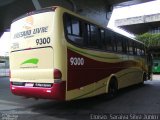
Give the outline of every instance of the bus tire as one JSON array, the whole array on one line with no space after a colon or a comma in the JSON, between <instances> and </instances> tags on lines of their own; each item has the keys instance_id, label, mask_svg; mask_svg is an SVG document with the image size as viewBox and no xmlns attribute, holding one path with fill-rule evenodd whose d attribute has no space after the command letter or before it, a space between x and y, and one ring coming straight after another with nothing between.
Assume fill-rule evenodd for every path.
<instances>
[{"instance_id":1,"label":"bus tire","mask_svg":"<svg viewBox=\"0 0 160 120\"><path fill-rule=\"evenodd\" d=\"M148 80L147 79L147 74L145 73L144 72L143 76L142 80L143 79L141 83L139 84L143 86L144 85L144 81Z\"/></svg>"},{"instance_id":2,"label":"bus tire","mask_svg":"<svg viewBox=\"0 0 160 120\"><path fill-rule=\"evenodd\" d=\"M109 81L108 92L109 98L115 98L118 92L118 84L116 78L111 78L110 83Z\"/></svg>"}]
</instances>

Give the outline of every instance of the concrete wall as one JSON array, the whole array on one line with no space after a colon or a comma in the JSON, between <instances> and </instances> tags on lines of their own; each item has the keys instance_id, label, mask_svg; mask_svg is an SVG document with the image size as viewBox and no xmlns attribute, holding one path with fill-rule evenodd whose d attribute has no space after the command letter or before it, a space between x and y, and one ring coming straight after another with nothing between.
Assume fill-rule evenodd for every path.
<instances>
[{"instance_id":1,"label":"concrete wall","mask_svg":"<svg viewBox=\"0 0 160 120\"><path fill-rule=\"evenodd\" d=\"M94 20L95 21L104 26L106 26L108 19L106 19L106 12L109 11L109 7L107 6L110 6L108 2L105 0L38 0L40 4L44 9L44 7L55 6L60 6L64 7L73 11L75 10L77 13L87 17ZM10 27L10 25L15 18L24 14L32 11L36 9L33 4L32 0L18 0L4 7L2 7L1 6L0 11L4 11L2 12L1 13L1 17L5 19L1 20L0 27L0 31L2 31L2 29L9 29Z\"/></svg>"},{"instance_id":2,"label":"concrete wall","mask_svg":"<svg viewBox=\"0 0 160 120\"><path fill-rule=\"evenodd\" d=\"M147 23L151 23L160 21L160 13L158 13L156 14L146 15L142 16L132 17L130 18L118 19L115 21L115 25L118 26L132 25L137 24Z\"/></svg>"},{"instance_id":3,"label":"concrete wall","mask_svg":"<svg viewBox=\"0 0 160 120\"><path fill-rule=\"evenodd\" d=\"M8 77L9 75L9 69L0 69L0 77Z\"/></svg>"},{"instance_id":4,"label":"concrete wall","mask_svg":"<svg viewBox=\"0 0 160 120\"><path fill-rule=\"evenodd\" d=\"M4 57L0 56L0 77L2 77L9 76L9 58L8 57Z\"/></svg>"}]
</instances>

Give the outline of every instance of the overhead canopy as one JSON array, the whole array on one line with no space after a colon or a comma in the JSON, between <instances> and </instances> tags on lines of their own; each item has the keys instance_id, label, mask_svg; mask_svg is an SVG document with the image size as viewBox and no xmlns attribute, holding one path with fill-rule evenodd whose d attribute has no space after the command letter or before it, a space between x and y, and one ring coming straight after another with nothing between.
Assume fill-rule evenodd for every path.
<instances>
[{"instance_id":1,"label":"overhead canopy","mask_svg":"<svg viewBox=\"0 0 160 120\"><path fill-rule=\"evenodd\" d=\"M62 1L58 0L0 0L0 19L1 17L0 24L0 32L3 32L4 30L9 28L12 21L12 20L21 15L28 12L35 10L36 8L35 4L32 1L36 2L35 1L39 2L42 7L46 7L54 5L53 3L60 3L60 5L67 6L66 2L70 3L68 4L72 4L76 3L75 5L76 6L80 5L78 4L77 3L79 3L82 5L80 6L85 6L86 1L87 2L90 2L91 4L92 6L88 7L84 7L84 9L89 9L89 11L91 7L94 7L94 5L97 6L95 5L97 4L92 4L93 3L99 1L97 0L60 0ZM130 5L137 4L150 1L154 1L152 0L100 0L102 1L106 4L101 3L103 4L100 6L97 7L102 8L101 6L104 8L108 6L111 8L114 6L126 6ZM104 10L105 12L108 10ZM105 8L108 9L110 8Z\"/></svg>"},{"instance_id":2,"label":"overhead canopy","mask_svg":"<svg viewBox=\"0 0 160 120\"><path fill-rule=\"evenodd\" d=\"M136 17L133 17L121 19L116 20L115 23L116 26L124 29L125 30L134 34L142 34L153 30L157 28L158 27L160 27L160 13L155 13L157 14L145 15L140 16Z\"/></svg>"}]
</instances>

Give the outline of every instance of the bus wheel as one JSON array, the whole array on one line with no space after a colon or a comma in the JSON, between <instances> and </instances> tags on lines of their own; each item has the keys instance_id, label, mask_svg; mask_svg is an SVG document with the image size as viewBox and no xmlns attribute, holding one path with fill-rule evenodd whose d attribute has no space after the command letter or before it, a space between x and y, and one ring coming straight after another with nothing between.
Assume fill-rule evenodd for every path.
<instances>
[{"instance_id":1,"label":"bus wheel","mask_svg":"<svg viewBox=\"0 0 160 120\"><path fill-rule=\"evenodd\" d=\"M147 79L147 74L145 72L143 76L143 83L144 85L144 81L148 80Z\"/></svg>"},{"instance_id":2,"label":"bus wheel","mask_svg":"<svg viewBox=\"0 0 160 120\"><path fill-rule=\"evenodd\" d=\"M108 88L108 92L109 98L113 98L116 97L118 90L118 84L116 79L114 78L112 78L109 84Z\"/></svg>"},{"instance_id":3,"label":"bus wheel","mask_svg":"<svg viewBox=\"0 0 160 120\"><path fill-rule=\"evenodd\" d=\"M140 84L142 87L144 84L144 80L145 82L147 78L147 74L145 72L143 75L143 80Z\"/></svg>"}]
</instances>

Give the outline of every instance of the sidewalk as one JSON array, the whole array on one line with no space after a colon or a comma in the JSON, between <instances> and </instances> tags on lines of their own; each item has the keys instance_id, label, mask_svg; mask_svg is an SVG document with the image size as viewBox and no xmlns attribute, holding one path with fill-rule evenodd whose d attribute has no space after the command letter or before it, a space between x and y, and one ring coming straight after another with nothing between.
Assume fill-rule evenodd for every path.
<instances>
[{"instance_id":1,"label":"sidewalk","mask_svg":"<svg viewBox=\"0 0 160 120\"><path fill-rule=\"evenodd\" d=\"M160 80L160 74L153 74L153 75L152 79L155 80Z\"/></svg>"}]
</instances>

